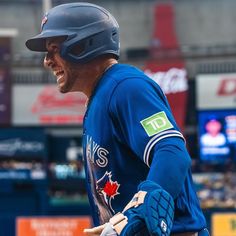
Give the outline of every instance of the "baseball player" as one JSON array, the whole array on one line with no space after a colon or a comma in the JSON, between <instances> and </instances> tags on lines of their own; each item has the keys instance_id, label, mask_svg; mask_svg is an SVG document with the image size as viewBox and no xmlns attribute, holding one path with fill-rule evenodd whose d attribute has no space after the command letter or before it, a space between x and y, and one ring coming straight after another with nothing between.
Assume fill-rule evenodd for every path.
<instances>
[{"instance_id":1,"label":"baseball player","mask_svg":"<svg viewBox=\"0 0 236 236\"><path fill-rule=\"evenodd\" d=\"M81 91L88 97L87 109L83 123L83 148L86 173L88 197L91 205L94 228L84 230L85 234L89 236L96 235L109 236L113 235L138 236L152 235L157 236L173 235L178 236L209 236L204 216L200 208L198 199L194 190L191 174L191 159L187 151L184 138L177 126L165 96L157 83L149 78L140 70L132 66L118 63L120 47L119 34L119 27L113 16L102 7L92 4L79 2L59 5L51 9L43 18L41 28L41 33L26 41L26 45L30 50L46 52L44 63L56 76L58 88L62 93Z\"/></svg>"}]
</instances>

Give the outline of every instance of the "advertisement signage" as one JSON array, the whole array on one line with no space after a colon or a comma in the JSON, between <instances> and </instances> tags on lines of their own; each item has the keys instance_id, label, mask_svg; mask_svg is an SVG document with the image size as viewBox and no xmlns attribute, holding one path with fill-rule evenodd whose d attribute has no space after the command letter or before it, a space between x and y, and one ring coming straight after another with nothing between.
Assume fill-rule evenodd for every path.
<instances>
[{"instance_id":1,"label":"advertisement signage","mask_svg":"<svg viewBox=\"0 0 236 236\"><path fill-rule=\"evenodd\" d=\"M202 74L197 76L197 84L196 88L197 96L197 108L201 110L202 109L235 109L236 107L236 75L235 73L231 73L229 74Z\"/></svg>"},{"instance_id":2,"label":"advertisement signage","mask_svg":"<svg viewBox=\"0 0 236 236\"><path fill-rule=\"evenodd\" d=\"M84 235L82 231L86 228L90 228L92 227L91 222L91 220L89 216L86 216L82 217L43 217L39 218L33 217L26 218L22 217L17 218L17 223L16 236L24 236L28 235L33 236L46 236L44 235L63 236L67 235L70 236L75 236Z\"/></svg>"},{"instance_id":3,"label":"advertisement signage","mask_svg":"<svg viewBox=\"0 0 236 236\"><path fill-rule=\"evenodd\" d=\"M57 88L54 84L15 84L13 87L13 108L12 119L14 125L74 125L82 124L83 119L86 107L85 108L86 98L84 94L76 92L64 94L60 93Z\"/></svg>"},{"instance_id":4,"label":"advertisement signage","mask_svg":"<svg viewBox=\"0 0 236 236\"><path fill-rule=\"evenodd\" d=\"M20 129L1 129L0 136L0 156L10 157L25 156L35 157L36 156L38 157L47 155L46 154L46 137L43 131L38 130Z\"/></svg>"},{"instance_id":5,"label":"advertisement signage","mask_svg":"<svg viewBox=\"0 0 236 236\"><path fill-rule=\"evenodd\" d=\"M220 110L206 110L198 112L199 143L200 159L205 162L213 164L226 164L230 161L236 161L236 110L231 110L224 109Z\"/></svg>"},{"instance_id":6,"label":"advertisement signage","mask_svg":"<svg viewBox=\"0 0 236 236\"><path fill-rule=\"evenodd\" d=\"M216 213L212 215L212 235L215 236L236 236L236 214L234 213Z\"/></svg>"},{"instance_id":7,"label":"advertisement signage","mask_svg":"<svg viewBox=\"0 0 236 236\"><path fill-rule=\"evenodd\" d=\"M11 84L10 74L11 46L11 38L7 37L0 37L0 125L9 125L11 121Z\"/></svg>"},{"instance_id":8,"label":"advertisement signage","mask_svg":"<svg viewBox=\"0 0 236 236\"><path fill-rule=\"evenodd\" d=\"M9 74L9 70L6 68L0 66L0 125L9 125L11 121L11 88Z\"/></svg>"},{"instance_id":9,"label":"advertisement signage","mask_svg":"<svg viewBox=\"0 0 236 236\"><path fill-rule=\"evenodd\" d=\"M11 37L9 37L10 35L8 36L0 36L0 64L2 65L6 65L4 66L9 67L10 62L11 58Z\"/></svg>"},{"instance_id":10,"label":"advertisement signage","mask_svg":"<svg viewBox=\"0 0 236 236\"><path fill-rule=\"evenodd\" d=\"M148 62L146 68L144 72L151 78L156 82L157 82L162 89L166 96L171 107L174 116L177 123L181 130L184 130L185 118L186 112L187 92L188 88L187 75L186 71L181 62L180 66L178 63L174 64L169 64L165 65L159 64L155 62Z\"/></svg>"},{"instance_id":11,"label":"advertisement signage","mask_svg":"<svg viewBox=\"0 0 236 236\"><path fill-rule=\"evenodd\" d=\"M175 12L174 5L170 3L159 3L155 5L153 10L154 14L153 18L154 18L152 41L152 43L150 46L150 52L152 59L147 61L144 69L145 73L155 81L157 82L164 92L168 100L174 116L177 123L180 129L184 131L186 112L187 95L188 85L187 75L185 67L185 62L183 58L180 53L178 39L176 34L175 25Z\"/></svg>"}]
</instances>

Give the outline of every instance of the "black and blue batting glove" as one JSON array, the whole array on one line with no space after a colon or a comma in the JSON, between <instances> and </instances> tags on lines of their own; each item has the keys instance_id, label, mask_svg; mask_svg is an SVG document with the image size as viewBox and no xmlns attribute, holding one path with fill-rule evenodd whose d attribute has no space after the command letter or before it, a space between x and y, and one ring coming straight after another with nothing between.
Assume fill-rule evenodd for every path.
<instances>
[{"instance_id":1,"label":"black and blue batting glove","mask_svg":"<svg viewBox=\"0 0 236 236\"><path fill-rule=\"evenodd\" d=\"M172 228L174 215L174 201L170 194L164 190L161 186L152 181L144 181L139 185L138 189L138 193L135 194L133 198L128 204L125 208L122 213L119 213L112 217L104 231L109 229L121 236L150 236L148 235L157 236L169 236ZM103 234L102 232L101 236L107 236L110 234Z\"/></svg>"}]
</instances>

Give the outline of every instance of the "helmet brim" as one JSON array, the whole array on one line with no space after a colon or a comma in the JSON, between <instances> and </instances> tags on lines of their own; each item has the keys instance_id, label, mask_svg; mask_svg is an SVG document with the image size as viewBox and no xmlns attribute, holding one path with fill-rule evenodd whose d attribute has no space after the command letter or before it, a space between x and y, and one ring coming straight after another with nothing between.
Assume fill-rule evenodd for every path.
<instances>
[{"instance_id":1,"label":"helmet brim","mask_svg":"<svg viewBox=\"0 0 236 236\"><path fill-rule=\"evenodd\" d=\"M68 31L60 30L55 31L50 30L46 30L35 36L27 40L25 44L28 49L32 51L42 52L46 52L47 51L46 44L46 39L51 38L57 37L68 36Z\"/></svg>"}]
</instances>

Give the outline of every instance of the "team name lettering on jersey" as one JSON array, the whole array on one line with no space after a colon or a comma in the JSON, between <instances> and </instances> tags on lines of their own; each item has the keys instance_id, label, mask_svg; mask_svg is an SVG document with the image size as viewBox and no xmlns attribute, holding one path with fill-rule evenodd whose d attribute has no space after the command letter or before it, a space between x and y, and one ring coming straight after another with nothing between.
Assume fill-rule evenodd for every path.
<instances>
[{"instance_id":1,"label":"team name lettering on jersey","mask_svg":"<svg viewBox=\"0 0 236 236\"><path fill-rule=\"evenodd\" d=\"M96 164L100 167L105 167L108 163L108 159L109 151L102 147L93 140L92 137L88 136L87 135L86 144L86 155L88 159L90 159L91 162Z\"/></svg>"},{"instance_id":2,"label":"team name lettering on jersey","mask_svg":"<svg viewBox=\"0 0 236 236\"><path fill-rule=\"evenodd\" d=\"M151 116L146 118L140 122L143 127L148 135L149 137L160 132L164 131L173 127L173 126L168 119L164 111L157 113Z\"/></svg>"}]
</instances>

